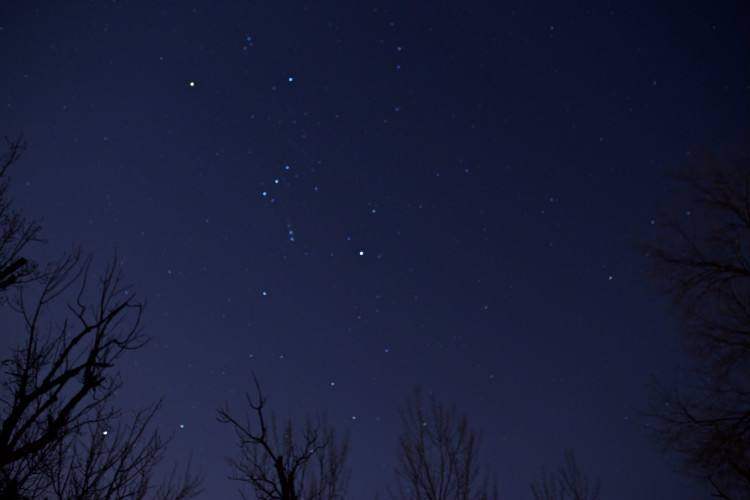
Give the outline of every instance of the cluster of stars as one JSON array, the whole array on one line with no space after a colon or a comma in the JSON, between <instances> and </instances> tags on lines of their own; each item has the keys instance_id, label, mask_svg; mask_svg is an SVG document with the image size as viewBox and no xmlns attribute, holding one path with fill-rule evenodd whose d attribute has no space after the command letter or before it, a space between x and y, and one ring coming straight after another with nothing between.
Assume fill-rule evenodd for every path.
<instances>
[{"instance_id":1,"label":"cluster of stars","mask_svg":"<svg viewBox=\"0 0 750 500\"><path fill-rule=\"evenodd\" d=\"M250 34L246 34L243 40L243 44L242 49L243 51L247 51L254 46L255 41L252 35Z\"/></svg>"}]
</instances>

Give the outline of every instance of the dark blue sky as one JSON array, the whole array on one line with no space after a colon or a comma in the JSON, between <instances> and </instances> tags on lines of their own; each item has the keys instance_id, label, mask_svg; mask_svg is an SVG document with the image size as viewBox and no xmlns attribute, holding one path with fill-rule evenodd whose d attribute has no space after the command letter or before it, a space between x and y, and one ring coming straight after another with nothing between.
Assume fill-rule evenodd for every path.
<instances>
[{"instance_id":1,"label":"dark blue sky","mask_svg":"<svg viewBox=\"0 0 750 500\"><path fill-rule=\"evenodd\" d=\"M25 133L31 148L15 173L14 198L30 215L43 218L50 255L80 243L104 260L117 248L131 280L148 299L147 332L156 340L124 365L126 407L166 396L160 424L177 432L170 456L184 459L192 450L195 465L206 473L206 498L227 498L235 492L222 457L235 453L231 434L215 422L215 408L227 400L239 409L251 370L256 370L278 414L326 411L334 425L352 432L352 498L364 498L391 479L397 429L396 406L417 383L460 406L484 432L487 455L507 498L527 498L529 480L542 464L555 465L569 446L592 474L601 475L606 499L702 498L704 494L679 477L644 438L638 413L646 404L645 384L651 374L669 376L681 359L668 307L645 278L646 263L634 244L647 237L670 188L663 172L704 151L732 147L749 125L748 9L739 2L380 2L147 1L23 2L0 4L0 134Z\"/></svg>"}]
</instances>

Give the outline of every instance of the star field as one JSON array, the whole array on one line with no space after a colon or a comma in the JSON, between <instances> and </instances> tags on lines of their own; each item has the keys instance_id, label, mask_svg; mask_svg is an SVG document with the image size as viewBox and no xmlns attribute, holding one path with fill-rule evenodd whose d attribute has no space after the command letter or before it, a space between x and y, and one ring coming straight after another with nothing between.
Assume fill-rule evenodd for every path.
<instances>
[{"instance_id":1,"label":"star field","mask_svg":"<svg viewBox=\"0 0 750 500\"><path fill-rule=\"evenodd\" d=\"M564 448L573 448L592 473L601 476L608 499L690 498L691 487L648 443L638 422L649 375L666 373L680 363L672 317L645 277L643 257L633 243L652 234L668 185L663 172L703 149L720 148L749 125L750 73L740 62L747 54L740 3L696 6L618 2L564 5L558 2L379 3L303 2L77 2L24 2L0 6L0 105L4 135L25 134L31 147L14 175L13 198L29 215L43 219L46 252L53 254L79 243L102 259L117 251L135 288L148 299L146 330L155 340L124 366L123 404L138 405L165 396L158 423L175 434L169 459L188 458L206 474L206 498L230 498L237 493L223 459L234 452L232 434L216 422L215 409L227 401L238 407L255 371L278 414L299 417L319 409L352 437L352 498L367 498L391 478L398 426L397 404L418 384L461 407L484 432L487 454L507 498L528 498L528 482L542 465L553 466Z\"/></svg>"}]
</instances>

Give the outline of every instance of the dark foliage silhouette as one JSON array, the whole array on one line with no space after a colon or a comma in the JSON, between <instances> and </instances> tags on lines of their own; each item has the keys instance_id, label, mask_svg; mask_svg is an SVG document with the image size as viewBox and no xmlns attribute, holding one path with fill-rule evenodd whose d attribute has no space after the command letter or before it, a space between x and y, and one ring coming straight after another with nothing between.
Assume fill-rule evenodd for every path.
<instances>
[{"instance_id":1,"label":"dark foliage silhouette","mask_svg":"<svg viewBox=\"0 0 750 500\"><path fill-rule=\"evenodd\" d=\"M297 429L289 418L283 423L265 413L267 400L256 377L254 379L257 398L246 395L249 412L241 421L235 418L227 407L218 411L218 420L233 427L238 441L239 457L228 460L233 471L231 479L247 483L257 500L341 500L345 497L349 474L347 465L348 449L348 438L337 439L334 429L321 417L309 418Z\"/></svg>"},{"instance_id":2,"label":"dark foliage silhouette","mask_svg":"<svg viewBox=\"0 0 750 500\"><path fill-rule=\"evenodd\" d=\"M665 293L674 301L680 316L684 340L693 361L692 367L674 386L654 383L649 413L651 434L662 448L677 455L686 473L707 483L717 498L747 498L750 493L750 163L746 160L734 164L712 159L678 173L676 177L687 189L690 199L681 203L678 215L667 217L662 237L647 248L657 278Z\"/></svg>"},{"instance_id":3,"label":"dark foliage silhouette","mask_svg":"<svg viewBox=\"0 0 750 500\"><path fill-rule=\"evenodd\" d=\"M23 138L12 139L5 139L6 145L5 151L0 157L0 295L11 287L32 280L35 274L35 265L23 254L29 243L38 239L40 228L39 224L34 221L29 221L18 211L13 209L9 193L9 179L8 174L11 167L18 162L26 148Z\"/></svg>"}]
</instances>

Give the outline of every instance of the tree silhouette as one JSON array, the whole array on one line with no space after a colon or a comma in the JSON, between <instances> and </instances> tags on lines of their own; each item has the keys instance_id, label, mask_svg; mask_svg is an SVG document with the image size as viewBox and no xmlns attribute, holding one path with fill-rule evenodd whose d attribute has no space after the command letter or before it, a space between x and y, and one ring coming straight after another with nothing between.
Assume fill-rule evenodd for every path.
<instances>
[{"instance_id":1,"label":"tree silhouette","mask_svg":"<svg viewBox=\"0 0 750 500\"><path fill-rule=\"evenodd\" d=\"M654 266L655 275L667 295L672 298L680 314L683 336L693 361L692 370L673 387L654 383L649 413L651 434L665 451L674 452L680 459L686 473L707 482L717 498L746 498L750 492L750 163L746 161L730 164L712 160L677 173L676 177L687 189L691 199L681 205L679 215L667 217L662 238L646 248Z\"/></svg>"},{"instance_id":2,"label":"tree silhouette","mask_svg":"<svg viewBox=\"0 0 750 500\"><path fill-rule=\"evenodd\" d=\"M9 193L9 183L8 172L11 167L18 162L26 148L26 144L22 137L13 140L6 138L6 151L0 157L0 293L15 285L23 283L33 278L35 269L35 265L22 255L28 244L37 240L40 230L39 224L28 220L18 211L13 209Z\"/></svg>"},{"instance_id":3,"label":"tree silhouette","mask_svg":"<svg viewBox=\"0 0 750 500\"><path fill-rule=\"evenodd\" d=\"M433 394L426 401L420 389L416 389L407 399L400 412L402 430L398 440L398 448L395 491L390 491L390 496L395 499L406 500L487 500L497 498L497 488L490 480L490 476L480 463L480 438L478 433L470 427L466 416L459 415L455 407L443 405Z\"/></svg>"},{"instance_id":4,"label":"tree silhouette","mask_svg":"<svg viewBox=\"0 0 750 500\"><path fill-rule=\"evenodd\" d=\"M583 472L578 464L572 451L566 450L563 464L554 472L549 472L543 469L538 478L531 483L530 487L534 500L599 500L601 487L599 480L591 481Z\"/></svg>"},{"instance_id":5,"label":"tree silhouette","mask_svg":"<svg viewBox=\"0 0 750 500\"><path fill-rule=\"evenodd\" d=\"M320 417L307 419L300 429L295 429L290 418L281 425L274 416L268 417L265 413L266 399L258 381L254 376L257 399L245 395L250 411L242 423L232 416L228 406L218 411L218 421L228 424L234 429L239 444L239 458L228 459L234 474L230 478L250 485L257 500L340 500L345 497L349 474L347 466L348 450L348 439L337 440L334 429Z\"/></svg>"},{"instance_id":6,"label":"tree silhouette","mask_svg":"<svg viewBox=\"0 0 750 500\"><path fill-rule=\"evenodd\" d=\"M153 482L154 470L163 459L167 441L151 428L151 423L159 408L159 403L138 412L127 420L116 414L99 414L93 423L70 440L59 442L46 472L51 481L50 488L57 498L106 499L118 498L137 499L152 498L156 500L179 500L195 497L201 490L201 478L192 474L188 463L182 478L178 479L176 465L166 480L155 486Z\"/></svg>"},{"instance_id":7,"label":"tree silhouette","mask_svg":"<svg viewBox=\"0 0 750 500\"><path fill-rule=\"evenodd\" d=\"M0 499L36 498L143 498L148 495L158 498L186 498L198 491L200 480L189 474L180 482L173 476L159 485L152 484L155 468L161 459L167 441L149 428L157 406L136 413L130 421L113 405L113 399L122 382L115 367L121 357L144 346L147 340L140 328L143 306L131 288L123 283L119 260L114 257L95 281L90 259L77 251L49 265L41 273L20 255L27 245L36 238L39 228L11 209L7 196L7 178L3 178L0 206L5 215L0 221L0 260L7 303L5 325L14 327L11 352L2 362L0 385ZM18 159L20 143L12 143L0 173L4 176L8 166Z\"/></svg>"}]
</instances>

